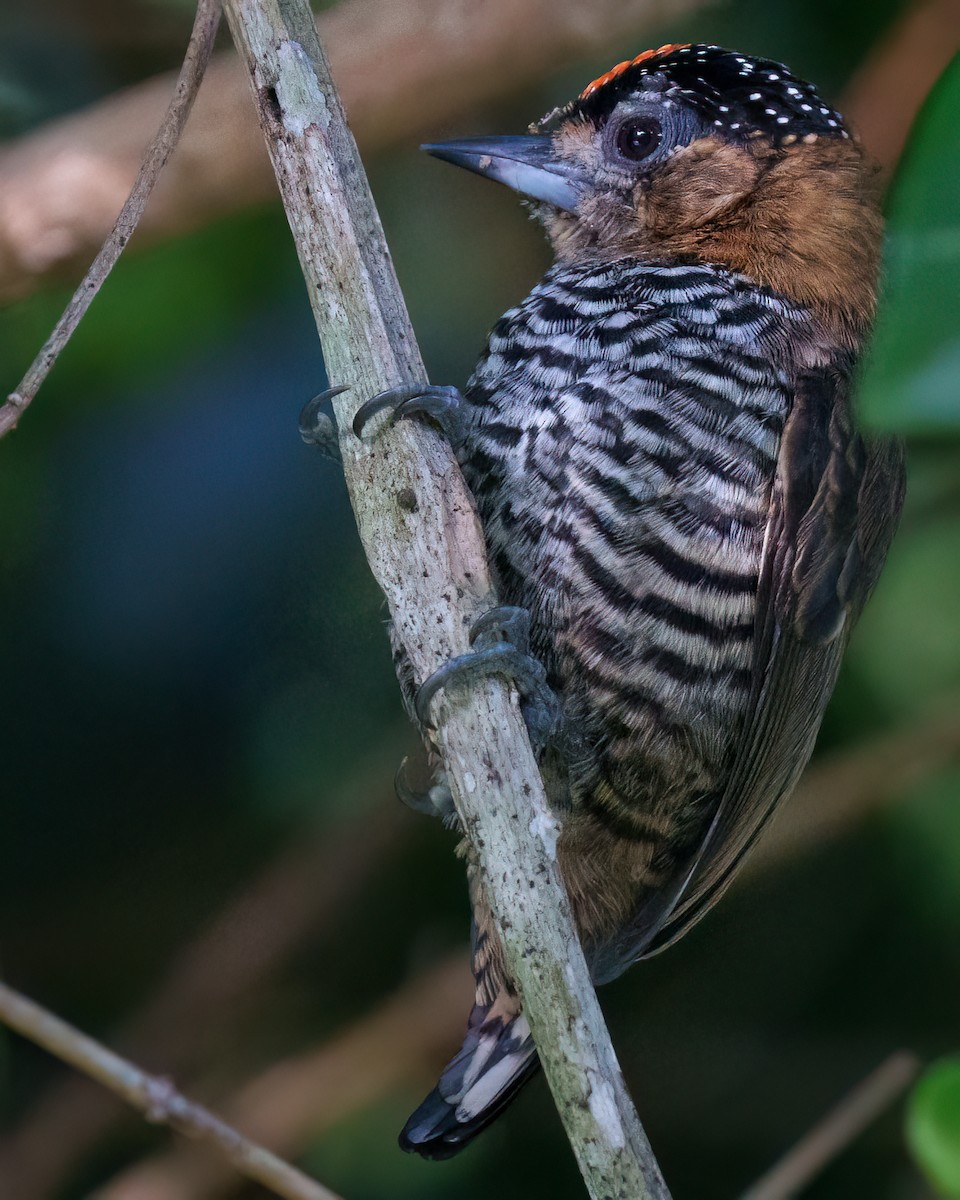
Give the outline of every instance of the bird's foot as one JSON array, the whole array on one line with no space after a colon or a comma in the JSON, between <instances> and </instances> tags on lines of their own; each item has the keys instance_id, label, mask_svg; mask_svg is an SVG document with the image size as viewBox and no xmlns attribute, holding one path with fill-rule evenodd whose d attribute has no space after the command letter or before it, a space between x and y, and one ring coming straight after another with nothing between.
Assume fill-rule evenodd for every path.
<instances>
[{"instance_id":1,"label":"bird's foot","mask_svg":"<svg viewBox=\"0 0 960 1200\"><path fill-rule=\"evenodd\" d=\"M426 416L436 423L454 448L461 446L465 436L464 401L459 390L451 386L436 386L425 384L399 386L379 393L361 405L354 416L353 429L358 438L362 438L367 424L377 414L389 410L391 425L402 419L414 416Z\"/></svg>"},{"instance_id":2,"label":"bird's foot","mask_svg":"<svg viewBox=\"0 0 960 1200\"><path fill-rule=\"evenodd\" d=\"M331 415L323 411L323 407L335 396L348 389L344 386L324 390L309 401L300 412L299 425L301 438L306 444L316 446L325 457L338 464L342 464L342 460L336 423Z\"/></svg>"},{"instance_id":3,"label":"bird's foot","mask_svg":"<svg viewBox=\"0 0 960 1200\"><path fill-rule=\"evenodd\" d=\"M415 711L422 726L431 727L430 710L433 699L439 690L471 683L494 676L505 676L516 686L520 695L522 712L535 750L542 750L558 733L561 722L561 706L558 698L547 683L545 667L529 651L530 616L525 609L513 606L498 606L481 615L470 629L472 652L451 658L423 682L415 696Z\"/></svg>"},{"instance_id":4,"label":"bird's foot","mask_svg":"<svg viewBox=\"0 0 960 1200\"><path fill-rule=\"evenodd\" d=\"M395 777L395 790L400 801L412 810L429 816L438 817L449 827L458 821L450 789L441 771L426 789L419 790L410 783L407 772L408 759L404 757Z\"/></svg>"}]
</instances>

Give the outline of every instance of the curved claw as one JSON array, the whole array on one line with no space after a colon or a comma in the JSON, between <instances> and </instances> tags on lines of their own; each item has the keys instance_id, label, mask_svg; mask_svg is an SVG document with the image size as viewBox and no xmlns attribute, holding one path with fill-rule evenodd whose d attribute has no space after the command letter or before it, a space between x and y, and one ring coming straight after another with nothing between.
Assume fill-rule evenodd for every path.
<instances>
[{"instance_id":1,"label":"curved claw","mask_svg":"<svg viewBox=\"0 0 960 1200\"><path fill-rule=\"evenodd\" d=\"M308 401L301 411L299 419L300 436L306 444L316 446L325 457L338 464L342 462L338 433L335 421L331 415L322 411L322 407L335 396L347 390L347 386L339 386L325 390Z\"/></svg>"},{"instance_id":2,"label":"curved claw","mask_svg":"<svg viewBox=\"0 0 960 1200\"><path fill-rule=\"evenodd\" d=\"M440 817L445 823L455 816L455 810L449 788L445 784L434 782L426 790L417 790L410 783L407 777L408 758L406 756L401 762L394 779L395 790L399 800L411 810L430 816Z\"/></svg>"},{"instance_id":3,"label":"curved claw","mask_svg":"<svg viewBox=\"0 0 960 1200\"><path fill-rule=\"evenodd\" d=\"M375 415L386 410L394 410L393 420L396 420L396 411L400 405L421 396L429 385L418 384L414 385L403 385L385 390L375 395L362 404L355 414L352 427L354 433L358 438L362 438L365 426Z\"/></svg>"},{"instance_id":4,"label":"curved claw","mask_svg":"<svg viewBox=\"0 0 960 1200\"><path fill-rule=\"evenodd\" d=\"M414 696L415 714L422 728L434 728L430 715L430 706L438 691L452 683L463 684L493 676L506 677L517 689L531 740L536 748L543 748L559 733L562 723L562 704L547 681L547 673L543 664L530 653L530 612L521 606L499 605L483 613L474 621L469 634L472 652L449 659L424 681Z\"/></svg>"},{"instance_id":5,"label":"curved claw","mask_svg":"<svg viewBox=\"0 0 960 1200\"><path fill-rule=\"evenodd\" d=\"M424 728L435 728L430 719L430 708L435 695L470 664L474 657L473 653L451 657L428 677L417 690L414 700L414 710L419 724Z\"/></svg>"},{"instance_id":6,"label":"curved claw","mask_svg":"<svg viewBox=\"0 0 960 1200\"><path fill-rule=\"evenodd\" d=\"M434 728L430 715L430 706L438 691L452 683L463 684L493 676L505 676L520 692L521 708L533 746L539 750L549 744L562 728L562 705L547 682L545 668L537 659L507 642L498 642L488 647L450 659L428 678L417 691L414 701L415 712L422 728Z\"/></svg>"},{"instance_id":7,"label":"curved claw","mask_svg":"<svg viewBox=\"0 0 960 1200\"><path fill-rule=\"evenodd\" d=\"M328 439L330 430L334 428L333 423L329 415L321 411L322 407L334 397L350 389L346 385L325 389L305 404L299 415L299 426L301 437L306 443L325 445Z\"/></svg>"},{"instance_id":8,"label":"curved claw","mask_svg":"<svg viewBox=\"0 0 960 1200\"><path fill-rule=\"evenodd\" d=\"M458 390L452 387L433 386L428 384L415 384L395 387L379 393L360 406L355 415L353 423L353 431L358 438L362 438L366 426L372 418L381 412L391 410L390 425L395 424L398 420L417 415L426 415L438 422L449 440L456 445L463 439L459 412L462 399Z\"/></svg>"},{"instance_id":9,"label":"curved claw","mask_svg":"<svg viewBox=\"0 0 960 1200\"><path fill-rule=\"evenodd\" d=\"M520 606L500 605L483 612L473 623L469 632L470 645L482 647L490 642L493 635L502 638L524 653L529 653L530 637L530 615L528 610Z\"/></svg>"}]
</instances>

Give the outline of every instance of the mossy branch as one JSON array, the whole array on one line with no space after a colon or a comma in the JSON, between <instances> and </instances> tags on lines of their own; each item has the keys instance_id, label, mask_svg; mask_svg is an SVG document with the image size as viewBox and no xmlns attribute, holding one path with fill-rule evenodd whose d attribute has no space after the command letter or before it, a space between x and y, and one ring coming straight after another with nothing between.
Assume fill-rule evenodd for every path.
<instances>
[{"instance_id":1,"label":"mossy branch","mask_svg":"<svg viewBox=\"0 0 960 1200\"><path fill-rule=\"evenodd\" d=\"M350 388L335 401L345 473L363 545L417 679L424 679L451 655L468 652L468 628L480 613L496 603L477 514L450 449L436 433L407 421L360 442L349 429L358 404L385 387L424 381L425 372L353 138L346 124L306 0L227 0L224 10L251 77L261 123L298 250L331 381ZM476 851L505 948L551 1089L591 1196L663 1200L668 1193L625 1086L578 940L556 861L557 824L549 808L513 688L492 679L439 704L439 740L459 815Z\"/></svg>"}]
</instances>

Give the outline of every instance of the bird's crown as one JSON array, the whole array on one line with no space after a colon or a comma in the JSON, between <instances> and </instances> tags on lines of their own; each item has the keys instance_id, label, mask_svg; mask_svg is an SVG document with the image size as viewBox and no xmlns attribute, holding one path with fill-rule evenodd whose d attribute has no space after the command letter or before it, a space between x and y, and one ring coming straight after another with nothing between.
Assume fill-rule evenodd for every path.
<instances>
[{"instance_id":1,"label":"bird's crown","mask_svg":"<svg viewBox=\"0 0 960 1200\"><path fill-rule=\"evenodd\" d=\"M812 85L797 77L783 64L706 44L668 44L621 62L590 83L572 103L547 115L541 125L578 117L599 125L627 98L659 95L663 100L689 105L722 136L738 142L761 136L780 146L800 140L811 141L820 136L848 138L841 115L823 101Z\"/></svg>"}]
</instances>

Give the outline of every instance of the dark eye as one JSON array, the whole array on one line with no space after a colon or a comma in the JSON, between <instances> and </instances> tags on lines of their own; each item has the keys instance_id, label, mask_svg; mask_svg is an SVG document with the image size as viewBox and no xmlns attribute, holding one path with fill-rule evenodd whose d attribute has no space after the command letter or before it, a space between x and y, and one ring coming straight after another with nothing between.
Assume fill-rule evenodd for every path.
<instances>
[{"instance_id":1,"label":"dark eye","mask_svg":"<svg viewBox=\"0 0 960 1200\"><path fill-rule=\"evenodd\" d=\"M616 148L625 159L632 161L639 161L647 157L659 147L662 139L661 125L654 117L647 116L640 118L632 118L625 121L616 132Z\"/></svg>"}]
</instances>

